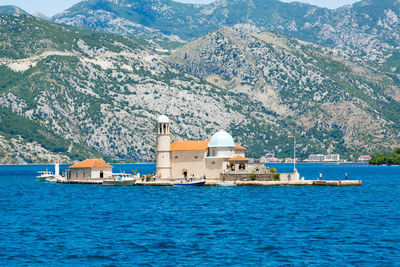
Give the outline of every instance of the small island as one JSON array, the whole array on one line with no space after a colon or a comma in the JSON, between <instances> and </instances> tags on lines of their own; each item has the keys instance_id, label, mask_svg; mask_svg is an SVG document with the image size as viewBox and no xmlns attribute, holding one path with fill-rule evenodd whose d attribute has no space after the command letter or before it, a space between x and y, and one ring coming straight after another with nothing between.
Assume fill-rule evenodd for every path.
<instances>
[{"instance_id":1,"label":"small island","mask_svg":"<svg viewBox=\"0 0 400 267\"><path fill-rule=\"evenodd\" d=\"M400 165L400 148L396 148L393 152L389 153L380 153L376 155L373 156L369 162L370 165Z\"/></svg>"}]
</instances>

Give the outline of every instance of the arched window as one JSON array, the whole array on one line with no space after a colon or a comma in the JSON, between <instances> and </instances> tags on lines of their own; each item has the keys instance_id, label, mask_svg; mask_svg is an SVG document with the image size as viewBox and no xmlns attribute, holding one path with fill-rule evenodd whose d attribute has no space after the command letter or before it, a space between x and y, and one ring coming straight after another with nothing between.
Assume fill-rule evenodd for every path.
<instances>
[{"instance_id":1,"label":"arched window","mask_svg":"<svg viewBox=\"0 0 400 267\"><path fill-rule=\"evenodd\" d=\"M100 170L100 178L104 178L104 174L103 170Z\"/></svg>"}]
</instances>

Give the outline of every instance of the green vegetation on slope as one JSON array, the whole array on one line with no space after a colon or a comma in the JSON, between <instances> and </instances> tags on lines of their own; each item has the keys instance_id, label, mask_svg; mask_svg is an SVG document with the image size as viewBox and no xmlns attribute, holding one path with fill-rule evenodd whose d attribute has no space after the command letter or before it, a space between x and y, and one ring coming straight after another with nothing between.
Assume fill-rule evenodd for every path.
<instances>
[{"instance_id":1,"label":"green vegetation on slope","mask_svg":"<svg viewBox=\"0 0 400 267\"><path fill-rule=\"evenodd\" d=\"M373 156L369 162L369 164L374 165L400 165L400 148L396 148L392 153L380 153L376 155Z\"/></svg>"},{"instance_id":2,"label":"green vegetation on slope","mask_svg":"<svg viewBox=\"0 0 400 267\"><path fill-rule=\"evenodd\" d=\"M7 139L16 138L19 136L26 142L35 142L44 148L55 153L59 153L68 156L72 159L76 159L81 160L91 155L103 156L101 154L95 152L81 144L73 144L72 152L68 151L71 142L70 141L55 133L50 129L44 127L37 122L16 114L0 106L0 135L5 137Z\"/></svg>"}]
</instances>

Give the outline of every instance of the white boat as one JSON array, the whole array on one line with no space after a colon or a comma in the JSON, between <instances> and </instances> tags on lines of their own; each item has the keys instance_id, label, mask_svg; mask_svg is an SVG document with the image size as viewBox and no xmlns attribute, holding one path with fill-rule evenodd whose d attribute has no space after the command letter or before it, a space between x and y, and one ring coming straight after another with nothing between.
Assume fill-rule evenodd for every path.
<instances>
[{"instance_id":1,"label":"white boat","mask_svg":"<svg viewBox=\"0 0 400 267\"><path fill-rule=\"evenodd\" d=\"M59 173L59 163L58 160L55 164L55 172L48 171L48 169L45 170L47 171L41 171L37 172L40 174L35 178L42 180L45 180L49 182L57 182L58 179L62 178Z\"/></svg>"},{"instance_id":2,"label":"white boat","mask_svg":"<svg viewBox=\"0 0 400 267\"><path fill-rule=\"evenodd\" d=\"M113 174L111 179L107 179L103 180L102 185L121 186L131 186L135 184L136 180L133 176L132 174L120 173L116 173L114 174Z\"/></svg>"},{"instance_id":3,"label":"white boat","mask_svg":"<svg viewBox=\"0 0 400 267\"><path fill-rule=\"evenodd\" d=\"M39 173L39 175L35 177L38 179L41 179L46 180L50 178L54 178L56 176L52 173L54 172L48 171L46 168L46 171L41 171L37 172Z\"/></svg>"},{"instance_id":4,"label":"white boat","mask_svg":"<svg viewBox=\"0 0 400 267\"><path fill-rule=\"evenodd\" d=\"M47 182L51 182L55 183L56 182L61 178L63 178L61 176L57 178L56 176L51 176L53 177L49 177L45 179Z\"/></svg>"}]
</instances>

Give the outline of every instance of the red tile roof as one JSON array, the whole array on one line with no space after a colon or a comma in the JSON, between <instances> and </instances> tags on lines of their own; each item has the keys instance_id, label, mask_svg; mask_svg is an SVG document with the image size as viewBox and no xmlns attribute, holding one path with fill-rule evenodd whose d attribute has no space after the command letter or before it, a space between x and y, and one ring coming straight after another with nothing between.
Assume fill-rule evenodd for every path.
<instances>
[{"instance_id":1,"label":"red tile roof","mask_svg":"<svg viewBox=\"0 0 400 267\"><path fill-rule=\"evenodd\" d=\"M235 146L236 151L237 150L245 150L247 149L237 144Z\"/></svg>"},{"instance_id":2,"label":"red tile roof","mask_svg":"<svg viewBox=\"0 0 400 267\"><path fill-rule=\"evenodd\" d=\"M172 151L205 151L208 147L209 140L206 140L202 141L176 141L171 144L170 149Z\"/></svg>"},{"instance_id":3,"label":"red tile roof","mask_svg":"<svg viewBox=\"0 0 400 267\"><path fill-rule=\"evenodd\" d=\"M240 155L235 155L235 156L229 159L228 161L248 161L248 159Z\"/></svg>"},{"instance_id":4,"label":"red tile roof","mask_svg":"<svg viewBox=\"0 0 400 267\"><path fill-rule=\"evenodd\" d=\"M106 164L104 160L100 158L101 159L87 159L76 164L68 168L114 168L110 165Z\"/></svg>"}]
</instances>

